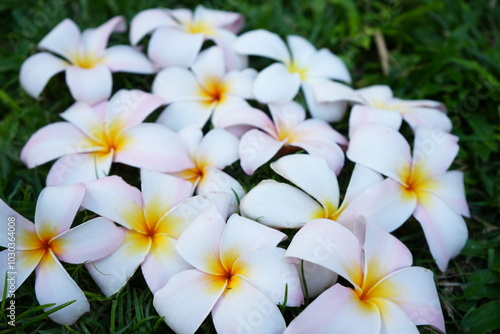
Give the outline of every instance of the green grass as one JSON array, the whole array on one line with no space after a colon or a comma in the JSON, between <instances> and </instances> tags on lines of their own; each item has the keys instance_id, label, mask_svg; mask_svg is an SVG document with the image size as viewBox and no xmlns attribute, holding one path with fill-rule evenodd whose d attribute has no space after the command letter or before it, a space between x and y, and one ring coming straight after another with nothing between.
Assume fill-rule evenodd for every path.
<instances>
[{"instance_id":1,"label":"green grass","mask_svg":"<svg viewBox=\"0 0 500 334\"><path fill-rule=\"evenodd\" d=\"M247 20L244 30L264 28L282 35L295 34L308 38L318 47L326 47L342 57L351 71L355 88L376 84L389 84L397 96L409 99L434 99L445 103L454 125L453 133L459 137L461 150L452 168L464 171L466 191L472 216L467 220L470 238L460 256L451 261L448 272L440 273L430 258L423 234L417 222L411 221L395 232L413 252L416 264L431 268L434 272L449 333L489 333L500 329L500 231L498 227L500 206L500 45L499 41L500 5L496 1L434 0L394 1L364 0L258 1L215 0L202 2L207 7L242 12ZM141 10L158 6L159 1L78 1L49 0L45 1L1 1L0 13L0 197L28 219L33 219L36 200L43 187L50 163L32 170L26 169L19 159L19 152L31 134L45 125L58 120L58 115L73 103L62 74L51 80L39 101L32 99L19 87L18 74L22 62L37 51L35 46L58 22L67 17L72 18L81 28L97 26L115 15L124 15L128 21ZM120 293L110 298L103 297L82 266L67 266L71 275L83 289L91 302L91 312L83 316L73 327L62 327L50 321L38 307L33 290L34 280L31 276L18 291L16 302L18 306L17 333L166 333L168 328L152 307L152 297L139 271ZM137 87L148 90L153 78L119 73L114 75L114 89ZM384 36L389 57L385 60L388 67L385 75L375 40L377 34ZM163 1L162 6L195 8L197 1ZM128 43L127 35L114 34L111 39L111 44ZM0 333L17 332L8 330L7 319L3 314L0 318ZM201 333L214 333L209 318L200 329ZM336 128L345 133L348 124L345 119ZM288 320L298 311L294 309L286 309L285 315ZM341 176L341 187L348 180Z\"/></svg>"}]
</instances>

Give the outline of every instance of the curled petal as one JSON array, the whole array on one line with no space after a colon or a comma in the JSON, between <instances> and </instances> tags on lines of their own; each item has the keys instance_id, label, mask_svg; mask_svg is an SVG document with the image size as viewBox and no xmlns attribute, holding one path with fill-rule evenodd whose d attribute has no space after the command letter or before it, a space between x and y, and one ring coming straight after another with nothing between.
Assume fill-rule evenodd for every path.
<instances>
[{"instance_id":1,"label":"curled petal","mask_svg":"<svg viewBox=\"0 0 500 334\"><path fill-rule=\"evenodd\" d=\"M263 29L259 29L245 33L239 36L234 45L235 50L241 54L261 56L273 59L285 63L291 63L290 55L286 46L282 39L276 34Z\"/></svg>"},{"instance_id":2,"label":"curled petal","mask_svg":"<svg viewBox=\"0 0 500 334\"><path fill-rule=\"evenodd\" d=\"M312 117L321 120L328 122L336 122L340 121L343 117L347 109L347 102L342 99L336 101L328 102L320 102L316 99L312 86L312 80L308 80L310 81L302 83L302 90L306 99L308 109ZM318 79L315 79L314 82L318 81ZM339 85L341 84L335 83Z\"/></svg>"},{"instance_id":3,"label":"curled petal","mask_svg":"<svg viewBox=\"0 0 500 334\"><path fill-rule=\"evenodd\" d=\"M82 37L83 49L86 54L99 55L103 53L108 43L109 38L112 32L124 32L126 29L125 17L121 16L115 16L106 22L102 24L96 28L87 29L83 32Z\"/></svg>"},{"instance_id":4,"label":"curled petal","mask_svg":"<svg viewBox=\"0 0 500 334\"><path fill-rule=\"evenodd\" d=\"M452 125L451 121L445 113L437 109L425 108L415 108L406 110L402 113L403 117L410 125L416 132L417 127L421 126L440 129L444 131L448 132L452 130Z\"/></svg>"},{"instance_id":5,"label":"curled petal","mask_svg":"<svg viewBox=\"0 0 500 334\"><path fill-rule=\"evenodd\" d=\"M75 22L70 19L64 19L46 35L38 45L39 48L48 50L64 57L68 60L71 60L78 55L80 39L80 31Z\"/></svg>"},{"instance_id":6,"label":"curled petal","mask_svg":"<svg viewBox=\"0 0 500 334\"><path fill-rule=\"evenodd\" d=\"M24 90L31 96L35 98L38 98L40 94L50 79L56 74L66 69L70 65L61 59L56 57L51 54L44 52L38 53L30 57L22 64L19 76L20 83Z\"/></svg>"},{"instance_id":7,"label":"curled petal","mask_svg":"<svg viewBox=\"0 0 500 334\"><path fill-rule=\"evenodd\" d=\"M346 66L342 60L337 56L327 49L321 49L310 57L308 60L307 74L312 77L323 77L331 79L338 80L348 83L351 83L351 77L349 72Z\"/></svg>"},{"instance_id":8,"label":"curled petal","mask_svg":"<svg viewBox=\"0 0 500 334\"><path fill-rule=\"evenodd\" d=\"M103 61L112 72L122 72L146 74L150 74L155 73L155 67L143 53L129 46L123 45L116 45L105 50L104 59Z\"/></svg>"},{"instance_id":9,"label":"curled petal","mask_svg":"<svg viewBox=\"0 0 500 334\"><path fill-rule=\"evenodd\" d=\"M359 126L364 123L374 123L383 124L393 129L398 130L401 126L402 120L402 116L398 111L394 110L383 110L371 107L359 105L357 105L352 108L351 113L349 119L349 136L351 137Z\"/></svg>"},{"instance_id":10,"label":"curled petal","mask_svg":"<svg viewBox=\"0 0 500 334\"><path fill-rule=\"evenodd\" d=\"M193 17L194 21L206 23L207 25L222 28L230 31L237 34L243 25L244 21L244 17L240 14L235 12L224 11L205 8L204 6L198 5L194 11Z\"/></svg>"},{"instance_id":11,"label":"curled petal","mask_svg":"<svg viewBox=\"0 0 500 334\"><path fill-rule=\"evenodd\" d=\"M136 45L144 36L158 28L165 25L168 26L175 26L178 24L168 15L168 11L163 9L157 8L159 9L147 9L142 11L135 15L131 22L130 27L130 41L132 45Z\"/></svg>"}]
</instances>

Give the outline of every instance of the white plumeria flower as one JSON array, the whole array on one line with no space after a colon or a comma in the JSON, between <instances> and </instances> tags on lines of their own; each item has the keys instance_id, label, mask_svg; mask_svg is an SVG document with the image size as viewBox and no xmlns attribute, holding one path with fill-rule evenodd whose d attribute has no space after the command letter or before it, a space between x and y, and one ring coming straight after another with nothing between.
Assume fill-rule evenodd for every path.
<instances>
[{"instance_id":1,"label":"white plumeria flower","mask_svg":"<svg viewBox=\"0 0 500 334\"><path fill-rule=\"evenodd\" d=\"M383 174L388 177L373 190L370 202L373 207L388 198L392 199L392 210L378 217L377 223L390 232L399 227L412 215L419 221L423 229L431 252L440 270L445 271L448 265L449 260L459 254L469 236L463 216L469 217L469 211L465 196L462 171L447 171L459 150L457 136L435 129L418 127L416 131L412 157L409 144L399 132L383 125L367 123L359 126L352 138L347 153L349 159Z\"/></svg>"},{"instance_id":2,"label":"white plumeria flower","mask_svg":"<svg viewBox=\"0 0 500 334\"><path fill-rule=\"evenodd\" d=\"M123 232L109 220L100 217L90 220L70 229L72 223L77 213L85 193L85 187L81 184L68 186L46 187L41 192L36 205L34 224L17 213L0 200L0 227L2 231L0 235L0 247L9 248L0 252L0 276L4 279L8 273L14 272L15 282L15 291L34 270L36 274L34 290L38 301L41 305L50 304L56 304L43 309L48 311L60 305L74 300L73 303L49 315L50 319L62 325L71 325L77 321L80 316L90 310L89 303L83 292L65 270L60 261L73 264L79 264L100 259L110 254L120 246L124 239ZM9 217L15 217L15 241L9 240L7 225ZM9 265L8 258L11 248L15 248L15 263ZM0 285L0 297L4 292L4 284Z\"/></svg>"},{"instance_id":3,"label":"white plumeria flower","mask_svg":"<svg viewBox=\"0 0 500 334\"><path fill-rule=\"evenodd\" d=\"M405 333L419 334L416 325L432 325L441 332L445 332L444 320L432 272L422 267L412 267L412 255L405 245L375 224L368 224L357 228L359 239L350 231L341 225L327 219L318 219L309 222L296 234L285 255L307 260L337 273L351 284L352 288L337 284L324 292L290 323L284 334L321 333L329 334L340 333L360 334Z\"/></svg>"},{"instance_id":4,"label":"white plumeria flower","mask_svg":"<svg viewBox=\"0 0 500 334\"><path fill-rule=\"evenodd\" d=\"M276 304L286 302L285 306L298 306L304 301L295 265L284 260L285 249L276 247L287 235L235 214L230 217L226 224L224 218L213 205L204 211L184 232L177 242L176 249L185 260L192 265L194 269L183 271L172 277L163 288L156 292L154 296L153 305L169 326L177 333L194 333L211 311L217 333L282 333L286 325L282 315Z\"/></svg>"},{"instance_id":5,"label":"white plumeria flower","mask_svg":"<svg viewBox=\"0 0 500 334\"><path fill-rule=\"evenodd\" d=\"M346 105L345 101L336 101L332 103L318 103L312 91L311 85L315 83L319 85L328 82L332 79L350 83L351 77L343 61L327 49L316 50L312 44L302 37L292 35L287 37L288 47L279 36L266 30L255 30L243 34L233 43L236 51L246 55L253 55L265 57L280 61L267 67L258 74L254 86L254 96L261 103L285 103L291 101L297 94L301 86L306 99L308 109L313 117L325 120L330 122L339 120L345 112Z\"/></svg>"},{"instance_id":6,"label":"white plumeria flower","mask_svg":"<svg viewBox=\"0 0 500 334\"><path fill-rule=\"evenodd\" d=\"M325 159L330 167L335 173L339 174L344 164L344 153L340 145L347 146L347 139L335 130L326 122L316 119L306 119L305 109L295 101L285 104L269 104L272 120L263 112L254 108L241 108L226 114L220 120L219 125L229 129L236 127L249 126L257 128L247 131L241 138L239 149L239 154L242 168L248 175L252 175L258 168L270 160L284 148L292 150L296 148L303 149L312 155L319 156Z\"/></svg>"},{"instance_id":7,"label":"white plumeria flower","mask_svg":"<svg viewBox=\"0 0 500 334\"><path fill-rule=\"evenodd\" d=\"M110 296L123 287L140 265L148 287L154 292L161 288L174 274L192 267L181 258L174 247L179 237L186 228L209 204L214 203L222 209L227 207L229 202L229 196L221 193L214 193L209 196L199 197L191 197L191 185L186 181L178 179L168 175L141 170L142 192L138 189L129 185L119 177L113 176L101 179L87 185L87 193L83 201L82 206L87 209L114 221L123 227L125 239L122 245L112 254L100 260L87 263L86 267L97 284L106 296Z\"/></svg>"},{"instance_id":8,"label":"white plumeria flower","mask_svg":"<svg viewBox=\"0 0 500 334\"><path fill-rule=\"evenodd\" d=\"M313 85L314 94L319 103L329 103L337 101L350 101L358 104L353 107L349 120L349 134L352 135L358 126L366 122L378 123L386 125L397 130L401 127L402 120L405 120L411 127L415 131L418 126L422 126L439 129L448 132L452 130L452 125L451 121L446 114L446 108L442 103L431 100L405 100L394 97L390 87L383 85L375 85L356 90L344 85L334 82Z\"/></svg>"},{"instance_id":9,"label":"white plumeria flower","mask_svg":"<svg viewBox=\"0 0 500 334\"><path fill-rule=\"evenodd\" d=\"M191 67L191 71L187 69L178 67L169 67L159 72L153 83L152 92L161 97L169 104L156 121L176 131L188 125L195 124L202 128L211 117L213 125L218 127L218 120L227 113L242 107L250 107L244 99L253 99L252 86L257 72L251 68L240 71L235 70L229 71L224 60L221 49L217 47L212 47L202 52Z\"/></svg>"},{"instance_id":10,"label":"white plumeria flower","mask_svg":"<svg viewBox=\"0 0 500 334\"><path fill-rule=\"evenodd\" d=\"M93 104L110 97L112 90L112 72L126 72L148 74L156 72L154 66L145 55L130 46L124 45L119 45L106 48L110 34L114 31L126 31L125 22L123 16L117 16L96 28L88 29L81 33L77 25L71 19L65 19L60 23L38 44L39 48L58 54L64 59L55 56L47 52L43 52L33 55L23 63L20 73L20 82L25 91L37 99L51 77L64 70L66 71L66 81L74 100Z\"/></svg>"},{"instance_id":11,"label":"white plumeria flower","mask_svg":"<svg viewBox=\"0 0 500 334\"><path fill-rule=\"evenodd\" d=\"M244 17L239 13L208 9L199 4L193 12L187 9L148 9L139 13L132 19L130 31L130 40L132 45L136 45L144 36L152 32L148 48L148 55L158 67L163 68L174 66L186 67L190 66L200 51L205 40L210 39L223 50L227 64L230 69L245 68L247 63L246 57L236 54L232 48L232 44L236 38L236 35L244 24Z\"/></svg>"}]
</instances>

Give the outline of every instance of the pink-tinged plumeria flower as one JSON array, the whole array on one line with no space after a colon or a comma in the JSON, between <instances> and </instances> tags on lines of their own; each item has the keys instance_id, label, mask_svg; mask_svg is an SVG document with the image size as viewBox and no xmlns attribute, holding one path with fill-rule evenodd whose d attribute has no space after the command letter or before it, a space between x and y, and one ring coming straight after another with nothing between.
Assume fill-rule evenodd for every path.
<instances>
[{"instance_id":1,"label":"pink-tinged plumeria flower","mask_svg":"<svg viewBox=\"0 0 500 334\"><path fill-rule=\"evenodd\" d=\"M245 68L247 63L246 57L237 54L232 48L232 44L236 38L236 34L243 27L244 17L239 13L208 9L198 4L193 12L187 9L148 9L139 13L132 19L130 31L130 40L132 45L136 45L145 35L153 32L148 47L148 55L158 67L162 68L174 66L187 67L191 65L200 51L205 40L211 40L223 50L229 69Z\"/></svg>"},{"instance_id":2,"label":"pink-tinged plumeria flower","mask_svg":"<svg viewBox=\"0 0 500 334\"><path fill-rule=\"evenodd\" d=\"M140 168L163 172L173 172L193 167L187 151L181 139L172 131L160 124L142 123L147 116L165 102L158 97L138 90L120 90L108 101L104 101L92 107L82 102L76 103L60 115L66 122L58 122L45 126L32 135L21 152L21 159L30 169L54 159L59 158L52 167L47 177L47 185L58 185L82 182L86 183L105 176L109 173L112 162L117 162Z\"/></svg>"},{"instance_id":3,"label":"pink-tinged plumeria flower","mask_svg":"<svg viewBox=\"0 0 500 334\"><path fill-rule=\"evenodd\" d=\"M60 324L71 325L83 314L91 310L87 299L82 291L65 270L60 261L73 264L78 264L99 259L110 254L120 246L124 239L123 232L109 220L100 217L90 220L71 229L71 225L77 213L85 193L85 187L81 184L68 186L54 187L47 187L41 192L36 205L34 224L17 213L0 200L1 235L0 240L0 246L7 248L0 253L0 275L3 281L7 271L9 279L14 275L15 289L10 285L7 290L15 290L25 281L32 272L36 271L35 288L36 298L41 305L50 304L56 304L43 310L48 311L57 306L74 300L73 303L49 315L50 319ZM8 228L8 217L14 217L15 221L12 225L15 231L14 240L9 239ZM9 264L8 260L13 247L15 251L15 261ZM4 294L3 283L0 287L0 296Z\"/></svg>"},{"instance_id":4,"label":"pink-tinged plumeria flower","mask_svg":"<svg viewBox=\"0 0 500 334\"><path fill-rule=\"evenodd\" d=\"M239 152L242 168L248 175L252 175L258 168L270 160L284 147L292 147L304 149L310 154L325 158L330 168L338 174L344 164L344 153L339 145L347 145L347 140L327 123L317 119L311 119L305 120L305 109L294 101L286 104L270 104L269 107L273 121L263 112L254 108L241 108L226 114L218 123L223 127L228 128L245 125L259 128L250 130L243 135L240 142Z\"/></svg>"},{"instance_id":5,"label":"pink-tinged plumeria flower","mask_svg":"<svg viewBox=\"0 0 500 334\"><path fill-rule=\"evenodd\" d=\"M194 333L211 311L217 333L282 333L285 328L285 322L276 304L286 302L286 306L298 306L304 301L295 265L284 261L285 250L275 246L287 236L280 232L234 214L229 219L227 223L215 207L211 206L196 218L177 241L176 248L180 254L194 269L184 271L172 277L163 288L155 293L153 305L169 326L177 333Z\"/></svg>"},{"instance_id":6,"label":"pink-tinged plumeria flower","mask_svg":"<svg viewBox=\"0 0 500 334\"><path fill-rule=\"evenodd\" d=\"M415 325L431 325L443 332L445 331L444 320L431 270L420 267L412 267L412 256L409 250L397 239L374 224L366 224L366 231L359 231L361 243L353 233L341 225L327 219L317 219L309 222L296 234L287 250L286 255L309 261L334 271L347 280L354 288L336 284L327 290L316 299L288 325L285 334L322 333L378 334L383 333L419 333Z\"/></svg>"},{"instance_id":7,"label":"pink-tinged plumeria flower","mask_svg":"<svg viewBox=\"0 0 500 334\"><path fill-rule=\"evenodd\" d=\"M385 211L385 215L378 217L377 223L389 232L399 227L412 215L419 221L423 229L432 254L440 270L446 270L449 260L459 254L468 237L467 227L462 216L469 217L469 211L465 196L462 171L447 171L459 150L458 138L441 130L418 127L416 131L412 157L409 144L399 132L383 125L368 123L360 126L353 136L347 154L349 159L381 173L388 177L374 189L369 204L375 206L386 198L391 198L392 210Z\"/></svg>"},{"instance_id":8,"label":"pink-tinged plumeria flower","mask_svg":"<svg viewBox=\"0 0 500 334\"><path fill-rule=\"evenodd\" d=\"M185 128L178 132L179 136L184 139L185 143L188 148L192 162L194 167L170 174L188 181L192 184L196 194L200 195L207 194L211 192L221 192L228 193L232 198L232 207L237 206L237 199L235 195L239 198L243 197L245 192L239 182L221 170L239 160L238 151L239 139L224 129L212 129L204 137L202 130L194 125Z\"/></svg>"},{"instance_id":9,"label":"pink-tinged plumeria flower","mask_svg":"<svg viewBox=\"0 0 500 334\"><path fill-rule=\"evenodd\" d=\"M322 84L315 84L313 87L314 94L319 103L329 103L337 101L347 101L359 103L353 107L349 120L349 132L351 136L357 127L366 122L379 123L384 124L396 130L400 128L403 119L409 124L414 131L418 126L422 126L440 129L447 132L451 131L452 125L450 120L445 113L445 106L440 102L429 100L405 100L394 97L390 87L382 85L376 85L356 90L336 82L329 82Z\"/></svg>"},{"instance_id":10,"label":"pink-tinged plumeria flower","mask_svg":"<svg viewBox=\"0 0 500 334\"><path fill-rule=\"evenodd\" d=\"M195 124L202 128L212 115L212 124L219 128L218 120L225 114L236 108L249 107L245 99L253 99L252 87L256 73L254 69L236 70L228 71L221 49L217 47L212 47L202 52L191 67L191 71L187 69L178 67L169 67L159 72L153 83L152 92L161 97L169 104L160 116L157 121L176 131L191 124Z\"/></svg>"},{"instance_id":11,"label":"pink-tinged plumeria flower","mask_svg":"<svg viewBox=\"0 0 500 334\"><path fill-rule=\"evenodd\" d=\"M271 164L271 168L278 174L301 189L299 189L289 184L278 182L274 180L263 180L256 186L242 199L240 208L242 215L274 228L289 228L298 229L312 219L323 218L334 220L351 227L349 223L361 214L371 217L379 213L375 210L371 210L371 205L366 200L370 193L370 188L382 182L383 178L380 174L360 165L355 166L348 188L341 204L339 202L340 195L337 177L322 158L303 154L296 154L283 157ZM387 205L381 198L378 202L381 210Z\"/></svg>"},{"instance_id":12,"label":"pink-tinged plumeria flower","mask_svg":"<svg viewBox=\"0 0 500 334\"><path fill-rule=\"evenodd\" d=\"M86 264L87 269L105 295L109 296L115 293L124 286L140 265L145 279L152 292L158 291L174 274L192 267L179 256L174 247L179 237L192 220L210 204L215 203L222 208L227 208L229 201L229 195L216 193L203 197L191 197L191 184L186 181L164 174L141 170L142 192L138 189L129 185L119 177L111 176L93 182L87 185L87 192L81 206L121 225L125 235L125 240L118 250L109 256L97 261Z\"/></svg>"},{"instance_id":13,"label":"pink-tinged plumeria flower","mask_svg":"<svg viewBox=\"0 0 500 334\"><path fill-rule=\"evenodd\" d=\"M291 101L297 94L301 86L306 99L308 109L313 117L325 120L330 122L339 120L345 112L346 104L343 100L330 103L318 103L312 91L312 84L320 85L331 81L330 79L338 80L350 83L351 77L343 61L327 49L316 50L312 44L301 36L288 36L287 40L290 52L280 36L265 30L255 30L243 34L236 40L234 47L236 51L246 55L253 55L265 57L280 61L269 66L260 72L255 80L254 89L255 98L262 103L285 103Z\"/></svg>"},{"instance_id":14,"label":"pink-tinged plumeria flower","mask_svg":"<svg viewBox=\"0 0 500 334\"><path fill-rule=\"evenodd\" d=\"M124 32L126 28L123 16L116 16L97 28L87 29L82 34L76 24L71 19L65 19L60 23L39 43L38 48L60 55L64 60L47 52L43 52L33 55L23 63L20 73L20 81L22 86L29 95L37 99L51 77L64 70L66 71L66 81L72 95L75 100L92 104L109 98L112 90L112 72L126 72L148 74L155 73L154 65L140 52L128 45L119 45L106 48L110 34L114 31Z\"/></svg>"}]
</instances>

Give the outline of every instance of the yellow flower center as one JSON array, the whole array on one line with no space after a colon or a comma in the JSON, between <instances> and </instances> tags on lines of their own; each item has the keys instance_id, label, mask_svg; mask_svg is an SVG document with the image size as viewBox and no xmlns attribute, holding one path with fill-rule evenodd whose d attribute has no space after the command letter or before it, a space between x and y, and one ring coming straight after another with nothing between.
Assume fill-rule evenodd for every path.
<instances>
[{"instance_id":1,"label":"yellow flower center","mask_svg":"<svg viewBox=\"0 0 500 334\"><path fill-rule=\"evenodd\" d=\"M209 24L205 22L200 21L198 22L188 22L184 23L184 28L187 32L195 34L202 34L209 35L213 33L213 27Z\"/></svg>"},{"instance_id":2,"label":"yellow flower center","mask_svg":"<svg viewBox=\"0 0 500 334\"><path fill-rule=\"evenodd\" d=\"M202 87L199 95L204 98L204 102L208 104L217 103L223 103L228 89L227 85L219 80L215 78L210 78L205 81L205 87Z\"/></svg>"},{"instance_id":3,"label":"yellow flower center","mask_svg":"<svg viewBox=\"0 0 500 334\"><path fill-rule=\"evenodd\" d=\"M290 73L295 73L299 74L301 81L306 81L307 79L307 69L304 67L300 67L296 62L292 61L291 63L287 64L287 68Z\"/></svg>"},{"instance_id":4,"label":"yellow flower center","mask_svg":"<svg viewBox=\"0 0 500 334\"><path fill-rule=\"evenodd\" d=\"M87 69L91 69L95 67L96 65L100 63L102 57L98 57L93 55L83 54L85 55L77 54L73 56L71 60L72 60L73 64L81 68Z\"/></svg>"}]
</instances>

